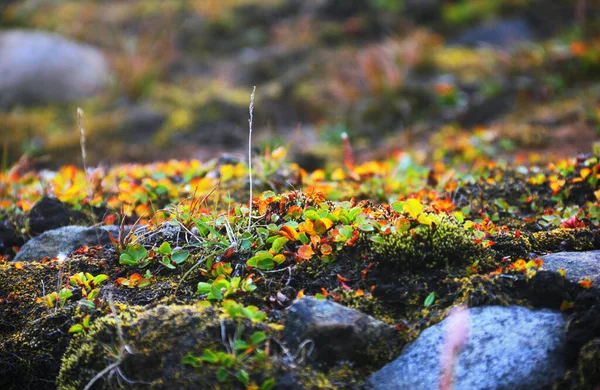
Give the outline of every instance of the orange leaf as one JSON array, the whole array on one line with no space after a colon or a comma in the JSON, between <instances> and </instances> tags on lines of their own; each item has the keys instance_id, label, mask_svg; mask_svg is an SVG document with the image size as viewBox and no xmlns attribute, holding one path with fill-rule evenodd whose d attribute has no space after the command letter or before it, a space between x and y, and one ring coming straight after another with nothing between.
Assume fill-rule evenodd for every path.
<instances>
[{"instance_id":1,"label":"orange leaf","mask_svg":"<svg viewBox=\"0 0 600 390\"><path fill-rule=\"evenodd\" d=\"M351 280L349 279L344 277L339 274L337 274L337 280L341 282L348 282Z\"/></svg>"},{"instance_id":2,"label":"orange leaf","mask_svg":"<svg viewBox=\"0 0 600 390\"><path fill-rule=\"evenodd\" d=\"M593 282L590 278L586 278L584 279L579 281L579 285L584 288L587 289L591 288L592 284L593 286Z\"/></svg>"},{"instance_id":3,"label":"orange leaf","mask_svg":"<svg viewBox=\"0 0 600 390\"><path fill-rule=\"evenodd\" d=\"M302 259L307 260L311 259L314 254L315 254L311 246L309 245L302 245L298 250L298 256Z\"/></svg>"},{"instance_id":4,"label":"orange leaf","mask_svg":"<svg viewBox=\"0 0 600 390\"><path fill-rule=\"evenodd\" d=\"M357 289L355 293L355 297L360 297L364 296L364 291L360 289Z\"/></svg>"},{"instance_id":5,"label":"orange leaf","mask_svg":"<svg viewBox=\"0 0 600 390\"><path fill-rule=\"evenodd\" d=\"M327 256L332 254L332 250L333 250L331 246L327 244L323 244L320 248L320 251L322 255Z\"/></svg>"},{"instance_id":6,"label":"orange leaf","mask_svg":"<svg viewBox=\"0 0 600 390\"><path fill-rule=\"evenodd\" d=\"M299 299L304 297L304 289L300 290L297 294L297 298Z\"/></svg>"},{"instance_id":7,"label":"orange leaf","mask_svg":"<svg viewBox=\"0 0 600 390\"><path fill-rule=\"evenodd\" d=\"M314 222L314 227L315 231L317 234L321 234L325 232L334 225L333 221L328 218L322 218Z\"/></svg>"},{"instance_id":8,"label":"orange leaf","mask_svg":"<svg viewBox=\"0 0 600 390\"><path fill-rule=\"evenodd\" d=\"M14 265L15 269L19 269L20 270L24 269L23 264L22 262L15 262Z\"/></svg>"},{"instance_id":9,"label":"orange leaf","mask_svg":"<svg viewBox=\"0 0 600 390\"><path fill-rule=\"evenodd\" d=\"M130 282L135 283L140 281L144 278L143 277L142 275L138 273L131 274L129 278Z\"/></svg>"},{"instance_id":10,"label":"orange leaf","mask_svg":"<svg viewBox=\"0 0 600 390\"><path fill-rule=\"evenodd\" d=\"M293 228L289 226L285 225L280 228L280 229L279 233L283 236L287 238L292 241L294 241L298 240L298 232Z\"/></svg>"}]
</instances>

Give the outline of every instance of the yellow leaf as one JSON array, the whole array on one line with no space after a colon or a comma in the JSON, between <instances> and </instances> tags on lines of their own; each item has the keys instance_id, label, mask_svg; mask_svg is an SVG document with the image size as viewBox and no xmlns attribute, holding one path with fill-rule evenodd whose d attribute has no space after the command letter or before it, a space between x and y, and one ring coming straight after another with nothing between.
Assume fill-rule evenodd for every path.
<instances>
[{"instance_id":1,"label":"yellow leaf","mask_svg":"<svg viewBox=\"0 0 600 390\"><path fill-rule=\"evenodd\" d=\"M346 178L346 174L345 173L341 168L337 168L332 172L331 177L332 180L337 181L343 180Z\"/></svg>"},{"instance_id":2,"label":"yellow leaf","mask_svg":"<svg viewBox=\"0 0 600 390\"><path fill-rule=\"evenodd\" d=\"M433 221L433 218L424 214L420 214L418 217L418 221L420 224L427 225L431 225Z\"/></svg>"},{"instance_id":3,"label":"yellow leaf","mask_svg":"<svg viewBox=\"0 0 600 390\"><path fill-rule=\"evenodd\" d=\"M410 218L416 219L418 215L422 213L423 211L423 207L419 200L412 198L414 199L409 199L403 206L403 211L407 213L412 217Z\"/></svg>"}]
</instances>

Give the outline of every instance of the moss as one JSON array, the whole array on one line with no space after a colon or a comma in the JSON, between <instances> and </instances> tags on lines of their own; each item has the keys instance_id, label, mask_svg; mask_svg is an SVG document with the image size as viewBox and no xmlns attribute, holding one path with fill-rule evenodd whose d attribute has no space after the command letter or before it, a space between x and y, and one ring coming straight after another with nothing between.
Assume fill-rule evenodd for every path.
<instances>
[{"instance_id":1,"label":"moss","mask_svg":"<svg viewBox=\"0 0 600 390\"><path fill-rule=\"evenodd\" d=\"M559 228L549 231L544 231L531 234L531 242L533 251L539 253L562 251L568 250L573 251L582 251L594 249L594 234L590 229L586 228L574 229Z\"/></svg>"},{"instance_id":2,"label":"moss","mask_svg":"<svg viewBox=\"0 0 600 390\"><path fill-rule=\"evenodd\" d=\"M515 234L509 233L504 234L492 237L492 241L494 241L494 245L491 247L498 253L500 258L508 256L513 260L529 258L528 257L532 250L532 246L530 241L524 234L517 238L516 239Z\"/></svg>"},{"instance_id":3,"label":"moss","mask_svg":"<svg viewBox=\"0 0 600 390\"><path fill-rule=\"evenodd\" d=\"M485 251L481 245L477 244L471 234L451 216L439 215L436 222L430 226L424 225L419 225L414 228L403 231L398 231L386 237L384 241L373 245L373 251L381 257L383 262L394 264L397 268L407 270L417 270L427 268L443 268L450 265L469 265L475 261L484 258Z\"/></svg>"},{"instance_id":4,"label":"moss","mask_svg":"<svg viewBox=\"0 0 600 390\"><path fill-rule=\"evenodd\" d=\"M216 371L222 365L203 363L196 367L182 364L183 357L189 353L201 357L205 349L226 352L231 339L247 340L254 331L273 332L264 324L252 323L248 320L235 321L225 317L219 308L185 305L159 305L148 310L137 307L130 307L119 315L123 341L129 347L124 349L120 342L114 317L110 314L94 322L86 336L73 340L64 356L58 380L58 388L66 390L83 388L91 379L108 366L119 361L119 354L126 350L133 351L122 355L118 368L100 378L103 388L120 388L120 382L126 381L134 388L216 388L219 384L216 378ZM235 377L237 370L245 369L255 383L262 384L271 371L271 364L257 361L250 355L247 359L236 363L229 371L231 375L221 385L227 388L242 387Z\"/></svg>"},{"instance_id":5,"label":"moss","mask_svg":"<svg viewBox=\"0 0 600 390\"><path fill-rule=\"evenodd\" d=\"M600 338L596 338L587 343L581 350L579 354L579 358L577 362L577 366L567 372L564 378L559 383L554 386L555 390L571 389L575 388L585 390L590 390L597 389L597 387L600 382Z\"/></svg>"}]
</instances>

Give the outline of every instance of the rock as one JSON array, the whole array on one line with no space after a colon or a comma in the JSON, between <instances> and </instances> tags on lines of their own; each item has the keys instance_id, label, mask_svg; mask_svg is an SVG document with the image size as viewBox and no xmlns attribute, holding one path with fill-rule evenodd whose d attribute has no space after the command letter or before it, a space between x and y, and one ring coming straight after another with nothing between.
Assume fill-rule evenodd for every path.
<instances>
[{"instance_id":1,"label":"rock","mask_svg":"<svg viewBox=\"0 0 600 390\"><path fill-rule=\"evenodd\" d=\"M99 93L109 78L109 66L107 61L100 51L90 46L74 42L59 35L40 31L13 30L0 33L0 108L21 104L29 104L60 102L83 98Z\"/></svg>"},{"instance_id":2,"label":"rock","mask_svg":"<svg viewBox=\"0 0 600 390\"><path fill-rule=\"evenodd\" d=\"M250 353L225 372L225 377L218 381L219 369L223 370L225 363L217 361L202 361L200 357L209 353L216 359L219 352L231 353L234 341L249 341L254 332L261 331L268 337L270 332L265 324L253 323L246 319L235 320L225 317L222 310L209 307L178 305L160 305L148 310L132 310L122 314L120 320L124 345L119 345L115 320L111 314L95 321L84 337L74 339L65 354L57 383L58 390L82 389L99 373L116 360L111 355L111 350L123 352L123 358L118 370L99 378L94 388L113 389L122 388L122 379L126 379L128 383L141 383L143 388L177 389L242 388L236 376L238 369L244 369L251 380L260 384L269 376L269 365L261 364L255 357L257 353ZM268 341L263 338L254 348L263 350ZM193 358L184 358L189 352Z\"/></svg>"},{"instance_id":3,"label":"rock","mask_svg":"<svg viewBox=\"0 0 600 390\"><path fill-rule=\"evenodd\" d=\"M294 354L305 340L312 340L314 348L313 352L307 356L313 363L321 362L331 364L337 361L349 361L359 364L375 364L388 362L399 342L395 328L357 311L329 301L304 298L295 301L287 310L285 325L283 333L284 339ZM310 344L304 347L307 352L311 348Z\"/></svg>"},{"instance_id":4,"label":"rock","mask_svg":"<svg viewBox=\"0 0 600 390\"><path fill-rule=\"evenodd\" d=\"M538 389L560 379L565 372L564 352L566 319L561 313L548 310L534 310L517 306L504 307L498 306L470 308L467 312L470 318L470 337L456 363L454 389ZM444 341L447 319L425 330L418 338L404 349L400 357L372 375L367 382L368 388L379 389L439 389L440 369L440 357Z\"/></svg>"},{"instance_id":5,"label":"rock","mask_svg":"<svg viewBox=\"0 0 600 390\"><path fill-rule=\"evenodd\" d=\"M526 20L520 19L508 19L510 20L498 21L486 24L469 29L461 34L449 43L457 45L473 46L488 45L502 47L508 47L520 42L532 40L535 36L534 31Z\"/></svg>"},{"instance_id":6,"label":"rock","mask_svg":"<svg viewBox=\"0 0 600 390\"><path fill-rule=\"evenodd\" d=\"M55 229L73 224L77 222L85 222L85 214L70 209L68 205L54 198L44 197L33 206L29 213L29 231L33 234L40 234L49 230Z\"/></svg>"},{"instance_id":7,"label":"rock","mask_svg":"<svg viewBox=\"0 0 600 390\"><path fill-rule=\"evenodd\" d=\"M594 251L576 252L561 252L548 255L542 257L544 263L541 269L556 272L563 267L566 272L565 278L571 282L576 284L582 280L588 278L593 281L592 288L596 289L600 289L600 250L592 250Z\"/></svg>"},{"instance_id":8,"label":"rock","mask_svg":"<svg viewBox=\"0 0 600 390\"><path fill-rule=\"evenodd\" d=\"M116 237L118 236L118 226L109 226L98 228L92 228L81 226L66 226L60 228L48 231L39 236L34 238L27 242L15 256L14 261L39 261L46 257L53 258L61 254L68 255L73 251L83 246L107 245L111 242L109 238L108 231Z\"/></svg>"},{"instance_id":9,"label":"rock","mask_svg":"<svg viewBox=\"0 0 600 390\"><path fill-rule=\"evenodd\" d=\"M23 243L23 239L18 235L16 230L11 226L4 224L0 223L0 255L12 254L12 248L15 246L21 246Z\"/></svg>"}]
</instances>

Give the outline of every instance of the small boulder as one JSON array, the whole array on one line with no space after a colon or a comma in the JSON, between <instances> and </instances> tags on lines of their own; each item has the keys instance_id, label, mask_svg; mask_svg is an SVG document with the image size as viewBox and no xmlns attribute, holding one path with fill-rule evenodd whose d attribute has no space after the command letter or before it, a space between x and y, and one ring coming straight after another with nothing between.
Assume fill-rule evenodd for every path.
<instances>
[{"instance_id":1,"label":"small boulder","mask_svg":"<svg viewBox=\"0 0 600 390\"><path fill-rule=\"evenodd\" d=\"M283 334L284 340L294 353L307 340L312 341L314 349L307 357L311 362L330 364L341 361L350 361L357 364L382 364L390 360L394 352L399 346L400 340L394 327L385 324L371 317L360 312L329 301L304 298L296 301L288 308ZM304 346L308 352L311 348L311 344Z\"/></svg>"},{"instance_id":2,"label":"small boulder","mask_svg":"<svg viewBox=\"0 0 600 390\"><path fill-rule=\"evenodd\" d=\"M69 390L82 389L87 385L96 384L93 388L112 389L122 389L123 383L140 384L129 388L182 389L247 388L239 382L245 381L249 386L253 383L256 388L274 374L271 364L256 357L267 347L271 332L266 324L253 322L247 319L230 319L221 309L187 305L160 305L147 310L139 307L130 307L120 315L120 330L113 316L109 315L96 320L83 337L74 339L65 354L57 383L58 390ZM254 351L244 356L239 347L235 350L236 343L253 343ZM245 370L246 380L238 374L240 370ZM257 332L262 332L262 337L257 338ZM122 357L120 361L116 355L120 352ZM107 375L100 375L104 369ZM111 362L114 368L110 371Z\"/></svg>"},{"instance_id":3,"label":"small boulder","mask_svg":"<svg viewBox=\"0 0 600 390\"><path fill-rule=\"evenodd\" d=\"M535 34L533 29L525 19L509 19L507 20L490 22L467 30L457 37L451 44L469 46L473 46L488 45L500 47L509 47L515 44L525 41L529 41L535 38Z\"/></svg>"},{"instance_id":4,"label":"small boulder","mask_svg":"<svg viewBox=\"0 0 600 390\"><path fill-rule=\"evenodd\" d=\"M487 306L468 309L470 335L456 362L454 382L454 390L479 389L538 389L551 384L561 378L567 369L564 359L566 318L561 313L549 310L534 310L518 306L503 307L499 306ZM422 332L414 342L406 347L397 359L372 375L366 383L368 388L377 389L439 389L441 366L440 359L445 338L447 319Z\"/></svg>"},{"instance_id":5,"label":"small boulder","mask_svg":"<svg viewBox=\"0 0 600 390\"><path fill-rule=\"evenodd\" d=\"M28 241L15 256L14 261L23 261L27 262L40 261L46 257L53 258L61 254L67 256L73 251L83 246L107 245L111 243L108 232L111 232L115 238L118 234L118 227L114 226L110 226L98 228L92 228L81 226L66 226L58 229L50 230Z\"/></svg>"},{"instance_id":6,"label":"small boulder","mask_svg":"<svg viewBox=\"0 0 600 390\"><path fill-rule=\"evenodd\" d=\"M593 282L591 287L594 289L600 289L600 250L592 250L594 251L574 252L561 252L548 255L542 257L544 263L541 269L556 272L563 267L566 273L565 278L569 281L576 284L585 279L589 279Z\"/></svg>"},{"instance_id":7,"label":"small boulder","mask_svg":"<svg viewBox=\"0 0 600 390\"><path fill-rule=\"evenodd\" d=\"M90 46L71 41L60 35L39 31L14 30L0 32L0 101L0 108L21 104L32 104L61 102L84 98L95 94L102 90L109 78L109 66L107 61L99 50Z\"/></svg>"},{"instance_id":8,"label":"small boulder","mask_svg":"<svg viewBox=\"0 0 600 390\"><path fill-rule=\"evenodd\" d=\"M68 205L54 198L44 197L33 206L28 215L29 232L35 235L46 231L74 224L78 222L85 222L86 218L84 213L76 211L70 209Z\"/></svg>"}]
</instances>

